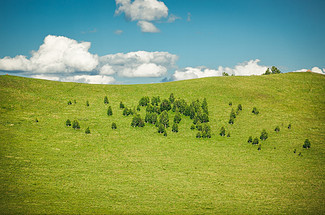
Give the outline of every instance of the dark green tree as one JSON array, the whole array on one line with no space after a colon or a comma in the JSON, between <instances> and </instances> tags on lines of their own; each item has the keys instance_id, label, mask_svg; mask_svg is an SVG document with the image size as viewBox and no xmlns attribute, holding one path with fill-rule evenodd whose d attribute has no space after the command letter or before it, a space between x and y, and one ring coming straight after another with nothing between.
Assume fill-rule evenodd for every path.
<instances>
[{"instance_id":1,"label":"dark green tree","mask_svg":"<svg viewBox=\"0 0 325 215\"><path fill-rule=\"evenodd\" d=\"M242 105L240 103L237 108L238 111L242 111Z\"/></svg>"},{"instance_id":2,"label":"dark green tree","mask_svg":"<svg viewBox=\"0 0 325 215\"><path fill-rule=\"evenodd\" d=\"M87 99L86 104L86 106L89 106L89 101Z\"/></svg>"},{"instance_id":3,"label":"dark green tree","mask_svg":"<svg viewBox=\"0 0 325 215\"><path fill-rule=\"evenodd\" d=\"M78 121L76 120L74 120L72 125L73 129L80 129L80 125Z\"/></svg>"},{"instance_id":4,"label":"dark green tree","mask_svg":"<svg viewBox=\"0 0 325 215\"><path fill-rule=\"evenodd\" d=\"M165 138L167 135L167 131L165 130L163 134L164 134Z\"/></svg>"},{"instance_id":5,"label":"dark green tree","mask_svg":"<svg viewBox=\"0 0 325 215\"><path fill-rule=\"evenodd\" d=\"M196 127L193 123L190 128L192 130L194 130Z\"/></svg>"},{"instance_id":6,"label":"dark green tree","mask_svg":"<svg viewBox=\"0 0 325 215\"><path fill-rule=\"evenodd\" d=\"M264 128L261 133L260 139L262 140L266 140L268 138L268 134Z\"/></svg>"},{"instance_id":7,"label":"dark green tree","mask_svg":"<svg viewBox=\"0 0 325 215\"><path fill-rule=\"evenodd\" d=\"M201 123L202 122L198 122L196 125L196 127L198 131L202 131L203 127Z\"/></svg>"},{"instance_id":8,"label":"dark green tree","mask_svg":"<svg viewBox=\"0 0 325 215\"><path fill-rule=\"evenodd\" d=\"M266 72L262 75L270 75L271 73L269 68L267 68Z\"/></svg>"},{"instance_id":9,"label":"dark green tree","mask_svg":"<svg viewBox=\"0 0 325 215\"><path fill-rule=\"evenodd\" d=\"M37 119L36 117L35 122L39 122L38 117ZM70 125L71 127L71 122Z\"/></svg>"},{"instance_id":10,"label":"dark green tree","mask_svg":"<svg viewBox=\"0 0 325 215\"><path fill-rule=\"evenodd\" d=\"M247 143L248 141L248 143L252 143L253 141L252 136L249 136Z\"/></svg>"},{"instance_id":11,"label":"dark green tree","mask_svg":"<svg viewBox=\"0 0 325 215\"><path fill-rule=\"evenodd\" d=\"M204 113L208 115L209 114L208 111L208 106L206 98L204 98L204 99L201 106Z\"/></svg>"},{"instance_id":12,"label":"dark green tree","mask_svg":"<svg viewBox=\"0 0 325 215\"><path fill-rule=\"evenodd\" d=\"M257 108L255 106L252 111L252 113L256 114L255 115L259 114L259 112Z\"/></svg>"},{"instance_id":13,"label":"dark green tree","mask_svg":"<svg viewBox=\"0 0 325 215\"><path fill-rule=\"evenodd\" d=\"M173 104L175 100L174 94L172 93L171 92L169 99L170 103Z\"/></svg>"},{"instance_id":14,"label":"dark green tree","mask_svg":"<svg viewBox=\"0 0 325 215\"><path fill-rule=\"evenodd\" d=\"M221 127L220 131L219 135L220 133L220 136L225 136L225 134L226 132L224 127Z\"/></svg>"},{"instance_id":15,"label":"dark green tree","mask_svg":"<svg viewBox=\"0 0 325 215\"><path fill-rule=\"evenodd\" d=\"M71 125L71 121L68 119L67 118L66 125L66 126L70 127Z\"/></svg>"},{"instance_id":16,"label":"dark green tree","mask_svg":"<svg viewBox=\"0 0 325 215\"><path fill-rule=\"evenodd\" d=\"M289 124L288 127L288 129L291 129L291 124Z\"/></svg>"},{"instance_id":17,"label":"dark green tree","mask_svg":"<svg viewBox=\"0 0 325 215\"><path fill-rule=\"evenodd\" d=\"M280 131L280 127L278 126L276 126L275 131L278 133Z\"/></svg>"},{"instance_id":18,"label":"dark green tree","mask_svg":"<svg viewBox=\"0 0 325 215\"><path fill-rule=\"evenodd\" d=\"M227 137L230 137L230 132L228 132Z\"/></svg>"},{"instance_id":19,"label":"dark green tree","mask_svg":"<svg viewBox=\"0 0 325 215\"><path fill-rule=\"evenodd\" d=\"M141 110L139 104L137 107L137 111L140 111Z\"/></svg>"},{"instance_id":20,"label":"dark green tree","mask_svg":"<svg viewBox=\"0 0 325 215\"><path fill-rule=\"evenodd\" d=\"M109 101L107 96L105 96L104 99L104 104L109 104Z\"/></svg>"},{"instance_id":21,"label":"dark green tree","mask_svg":"<svg viewBox=\"0 0 325 215\"><path fill-rule=\"evenodd\" d=\"M77 103L75 99L74 102L75 105Z\"/></svg>"},{"instance_id":22,"label":"dark green tree","mask_svg":"<svg viewBox=\"0 0 325 215\"><path fill-rule=\"evenodd\" d=\"M222 76L229 76L229 74L225 72L224 73L223 71Z\"/></svg>"},{"instance_id":23,"label":"dark green tree","mask_svg":"<svg viewBox=\"0 0 325 215\"><path fill-rule=\"evenodd\" d=\"M258 149L260 152L261 148L261 144L259 144Z\"/></svg>"},{"instance_id":24,"label":"dark green tree","mask_svg":"<svg viewBox=\"0 0 325 215\"><path fill-rule=\"evenodd\" d=\"M160 109L163 113L163 111L167 111L171 110L171 104L169 100L165 99L161 102L160 107Z\"/></svg>"},{"instance_id":25,"label":"dark green tree","mask_svg":"<svg viewBox=\"0 0 325 215\"><path fill-rule=\"evenodd\" d=\"M201 122L204 123L209 122L209 119L208 114L204 113L201 115Z\"/></svg>"},{"instance_id":26,"label":"dark green tree","mask_svg":"<svg viewBox=\"0 0 325 215\"><path fill-rule=\"evenodd\" d=\"M111 106L109 106L107 112L108 117L109 116L113 115L112 109Z\"/></svg>"},{"instance_id":27,"label":"dark green tree","mask_svg":"<svg viewBox=\"0 0 325 215\"><path fill-rule=\"evenodd\" d=\"M201 138L201 132L199 132L196 134L196 138Z\"/></svg>"},{"instance_id":28,"label":"dark green tree","mask_svg":"<svg viewBox=\"0 0 325 215\"><path fill-rule=\"evenodd\" d=\"M165 126L163 124L159 124L158 127L158 133L164 133L165 131Z\"/></svg>"},{"instance_id":29,"label":"dark green tree","mask_svg":"<svg viewBox=\"0 0 325 215\"><path fill-rule=\"evenodd\" d=\"M178 124L176 123L174 123L172 127L172 132L176 132L177 134L178 130Z\"/></svg>"},{"instance_id":30,"label":"dark green tree","mask_svg":"<svg viewBox=\"0 0 325 215\"><path fill-rule=\"evenodd\" d=\"M167 112L166 110L162 112L159 118L159 123L165 126L166 128L169 127L169 117Z\"/></svg>"},{"instance_id":31,"label":"dark green tree","mask_svg":"<svg viewBox=\"0 0 325 215\"><path fill-rule=\"evenodd\" d=\"M137 114L133 117L131 125L133 127L143 127L145 126L145 122L144 121L139 114Z\"/></svg>"},{"instance_id":32,"label":"dark green tree","mask_svg":"<svg viewBox=\"0 0 325 215\"><path fill-rule=\"evenodd\" d=\"M252 143L253 145L257 145L259 142L258 138L256 137L255 137Z\"/></svg>"},{"instance_id":33,"label":"dark green tree","mask_svg":"<svg viewBox=\"0 0 325 215\"><path fill-rule=\"evenodd\" d=\"M113 130L117 129L117 125L114 121L111 126L111 127Z\"/></svg>"},{"instance_id":34,"label":"dark green tree","mask_svg":"<svg viewBox=\"0 0 325 215\"><path fill-rule=\"evenodd\" d=\"M309 149L311 146L311 144L309 140L307 139L306 139L303 145L303 148Z\"/></svg>"},{"instance_id":35,"label":"dark green tree","mask_svg":"<svg viewBox=\"0 0 325 215\"><path fill-rule=\"evenodd\" d=\"M272 65L271 72L272 70L272 74L280 74L281 72L277 67L273 66Z\"/></svg>"},{"instance_id":36,"label":"dark green tree","mask_svg":"<svg viewBox=\"0 0 325 215\"><path fill-rule=\"evenodd\" d=\"M229 106L232 106L232 102L229 102Z\"/></svg>"},{"instance_id":37,"label":"dark green tree","mask_svg":"<svg viewBox=\"0 0 325 215\"><path fill-rule=\"evenodd\" d=\"M68 105L72 105L72 103L69 99L68 104Z\"/></svg>"},{"instance_id":38,"label":"dark green tree","mask_svg":"<svg viewBox=\"0 0 325 215\"><path fill-rule=\"evenodd\" d=\"M158 96L156 97L152 97L151 102L152 105L157 106L158 106L158 105L160 102L160 97Z\"/></svg>"},{"instance_id":39,"label":"dark green tree","mask_svg":"<svg viewBox=\"0 0 325 215\"><path fill-rule=\"evenodd\" d=\"M234 124L234 118L231 116L228 122L230 124Z\"/></svg>"},{"instance_id":40,"label":"dark green tree","mask_svg":"<svg viewBox=\"0 0 325 215\"><path fill-rule=\"evenodd\" d=\"M86 134L90 134L90 130L88 126L85 131Z\"/></svg>"},{"instance_id":41,"label":"dark green tree","mask_svg":"<svg viewBox=\"0 0 325 215\"><path fill-rule=\"evenodd\" d=\"M234 118L235 120L236 116L234 109L233 110L233 107L230 114L230 118Z\"/></svg>"},{"instance_id":42,"label":"dark green tree","mask_svg":"<svg viewBox=\"0 0 325 215\"><path fill-rule=\"evenodd\" d=\"M142 106L147 106L150 102L150 98L147 96L143 97L142 97L139 102L139 105Z\"/></svg>"},{"instance_id":43,"label":"dark green tree","mask_svg":"<svg viewBox=\"0 0 325 215\"><path fill-rule=\"evenodd\" d=\"M120 105L120 109L126 108L125 107L124 105L121 100Z\"/></svg>"}]
</instances>

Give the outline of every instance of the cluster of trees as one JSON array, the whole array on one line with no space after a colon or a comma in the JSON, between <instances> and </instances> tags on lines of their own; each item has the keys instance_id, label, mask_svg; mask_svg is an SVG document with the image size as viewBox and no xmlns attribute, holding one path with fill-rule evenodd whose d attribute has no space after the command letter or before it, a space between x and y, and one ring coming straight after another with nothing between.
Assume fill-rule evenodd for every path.
<instances>
[{"instance_id":1,"label":"cluster of trees","mask_svg":"<svg viewBox=\"0 0 325 215\"><path fill-rule=\"evenodd\" d=\"M273 66L271 68L271 72L269 68L268 67L266 71L263 75L277 74L280 74L281 72L277 67Z\"/></svg>"},{"instance_id":2,"label":"cluster of trees","mask_svg":"<svg viewBox=\"0 0 325 215\"><path fill-rule=\"evenodd\" d=\"M256 136L253 140L252 136L249 136L247 143L248 141L248 143L252 143L253 145L257 145L259 144L259 140L260 139L261 141L265 141L268 137L268 134L264 128L261 133L260 138L258 139ZM261 150L261 143L258 147L258 150Z\"/></svg>"},{"instance_id":3,"label":"cluster of trees","mask_svg":"<svg viewBox=\"0 0 325 215\"><path fill-rule=\"evenodd\" d=\"M145 126L145 122L144 121L141 117L140 114L136 114L133 118L131 124L132 127L143 127Z\"/></svg>"},{"instance_id":4,"label":"cluster of trees","mask_svg":"<svg viewBox=\"0 0 325 215\"><path fill-rule=\"evenodd\" d=\"M197 135L196 133L196 138L211 138L211 130L210 125L209 125L206 123L198 123L196 126L198 130Z\"/></svg>"},{"instance_id":5,"label":"cluster of trees","mask_svg":"<svg viewBox=\"0 0 325 215\"><path fill-rule=\"evenodd\" d=\"M235 112L233 108L232 109L230 114L230 118L228 122L230 124L234 124L234 122L237 114L238 116L239 114L242 110L242 106L240 103L237 108L236 113Z\"/></svg>"},{"instance_id":6,"label":"cluster of trees","mask_svg":"<svg viewBox=\"0 0 325 215\"><path fill-rule=\"evenodd\" d=\"M68 119L67 119L65 124L66 124L67 127L71 127L71 125L73 129L80 129L80 125L78 121L76 120L75 120L71 123L72 122Z\"/></svg>"},{"instance_id":7,"label":"cluster of trees","mask_svg":"<svg viewBox=\"0 0 325 215\"><path fill-rule=\"evenodd\" d=\"M255 107L253 107L252 113L256 115L260 114L259 113L259 110Z\"/></svg>"}]
</instances>

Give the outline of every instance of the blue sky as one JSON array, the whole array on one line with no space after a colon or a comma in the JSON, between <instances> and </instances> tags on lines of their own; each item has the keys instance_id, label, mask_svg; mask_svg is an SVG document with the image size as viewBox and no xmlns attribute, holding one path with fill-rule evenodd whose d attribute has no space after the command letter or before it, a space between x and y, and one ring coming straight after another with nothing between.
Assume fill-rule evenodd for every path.
<instances>
[{"instance_id":1,"label":"blue sky","mask_svg":"<svg viewBox=\"0 0 325 215\"><path fill-rule=\"evenodd\" d=\"M284 72L316 68L325 74L325 1L307 0L236 0L166 0L158 2L162 9L158 11L152 11L150 7L138 14L128 14L128 9L133 10L131 6L135 1L120 0L123 4L113 0L99 1L67 0L0 0L0 68L2 74L7 73L31 77L46 78L56 80L85 82L92 83L85 77L105 75L112 77L110 83L142 83L159 82L163 79L175 80L211 76L217 76L224 71L238 75L260 74L260 70L274 65ZM77 44L90 41L91 45L86 51L98 57L122 53L126 55L118 57L129 63L123 63L124 67L116 64L116 58L104 61L98 60L103 65L111 65L114 71L104 73L100 72L99 63L90 68L74 67L70 63L48 69L37 69L35 61L31 67L16 64L15 55L25 55L27 60L31 60L33 50L37 52L48 35L63 36L68 44L74 40ZM125 54L139 51L146 51L141 55L144 59L153 52L167 53L164 63L155 63L157 56L151 56L149 63L153 67L140 67L144 62L137 62L136 58ZM155 26L156 30L145 30L140 27L140 22L150 23ZM140 4L148 5L158 0L135 0ZM140 68L156 70L156 73L147 73L141 74ZM114 12L122 5L126 7L118 15ZM92 64L92 59L78 59ZM149 18L151 13L155 13L155 19ZM171 17L177 17L176 20L167 20ZM51 40L58 42L58 37ZM53 70L58 67L61 71Z\"/></svg>"}]
</instances>

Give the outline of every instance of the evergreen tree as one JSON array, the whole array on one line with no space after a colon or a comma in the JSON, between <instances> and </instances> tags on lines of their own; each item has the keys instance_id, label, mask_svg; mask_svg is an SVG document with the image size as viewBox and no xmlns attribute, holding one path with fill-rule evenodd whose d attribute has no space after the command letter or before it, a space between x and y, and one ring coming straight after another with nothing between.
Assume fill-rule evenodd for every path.
<instances>
[{"instance_id":1,"label":"evergreen tree","mask_svg":"<svg viewBox=\"0 0 325 215\"><path fill-rule=\"evenodd\" d=\"M170 103L173 104L175 100L174 94L172 93L171 92L169 99Z\"/></svg>"},{"instance_id":2,"label":"evergreen tree","mask_svg":"<svg viewBox=\"0 0 325 215\"><path fill-rule=\"evenodd\" d=\"M78 121L76 120L74 120L72 126L74 129L80 129L80 126Z\"/></svg>"},{"instance_id":3,"label":"evergreen tree","mask_svg":"<svg viewBox=\"0 0 325 215\"><path fill-rule=\"evenodd\" d=\"M230 132L228 132L227 137L230 137Z\"/></svg>"},{"instance_id":4,"label":"evergreen tree","mask_svg":"<svg viewBox=\"0 0 325 215\"><path fill-rule=\"evenodd\" d=\"M259 144L258 149L260 152L261 148L261 144Z\"/></svg>"},{"instance_id":5,"label":"evergreen tree","mask_svg":"<svg viewBox=\"0 0 325 215\"><path fill-rule=\"evenodd\" d=\"M303 145L304 146L302 147L307 149L311 147L311 144L309 140L307 139L306 139Z\"/></svg>"},{"instance_id":6,"label":"evergreen tree","mask_svg":"<svg viewBox=\"0 0 325 215\"><path fill-rule=\"evenodd\" d=\"M208 106L206 98L204 98L204 99L201 106L204 113L208 115L209 114L208 111Z\"/></svg>"},{"instance_id":7,"label":"evergreen tree","mask_svg":"<svg viewBox=\"0 0 325 215\"><path fill-rule=\"evenodd\" d=\"M220 136L225 136L225 134L226 132L224 127L221 127L220 131L219 135L220 133Z\"/></svg>"},{"instance_id":8,"label":"evergreen tree","mask_svg":"<svg viewBox=\"0 0 325 215\"><path fill-rule=\"evenodd\" d=\"M159 124L158 127L158 133L164 133L165 131L165 126L163 124Z\"/></svg>"},{"instance_id":9,"label":"evergreen tree","mask_svg":"<svg viewBox=\"0 0 325 215\"><path fill-rule=\"evenodd\" d=\"M209 119L208 114L204 113L201 115L201 122L204 123L209 122Z\"/></svg>"},{"instance_id":10,"label":"evergreen tree","mask_svg":"<svg viewBox=\"0 0 325 215\"><path fill-rule=\"evenodd\" d=\"M291 129L291 124L289 124L288 127L288 129Z\"/></svg>"},{"instance_id":11,"label":"evergreen tree","mask_svg":"<svg viewBox=\"0 0 325 215\"><path fill-rule=\"evenodd\" d=\"M160 124L164 125L166 128L169 127L169 119L167 111L166 110L162 112L159 119Z\"/></svg>"},{"instance_id":12,"label":"evergreen tree","mask_svg":"<svg viewBox=\"0 0 325 215\"><path fill-rule=\"evenodd\" d=\"M147 96L143 97L142 97L139 102L139 105L142 106L147 106L150 102L150 98Z\"/></svg>"},{"instance_id":13,"label":"evergreen tree","mask_svg":"<svg viewBox=\"0 0 325 215\"><path fill-rule=\"evenodd\" d=\"M141 110L139 104L137 107L137 111L140 111Z\"/></svg>"},{"instance_id":14,"label":"evergreen tree","mask_svg":"<svg viewBox=\"0 0 325 215\"><path fill-rule=\"evenodd\" d=\"M104 99L104 104L109 104L109 101L107 96L105 96Z\"/></svg>"},{"instance_id":15,"label":"evergreen tree","mask_svg":"<svg viewBox=\"0 0 325 215\"><path fill-rule=\"evenodd\" d=\"M133 117L131 125L133 127L144 127L145 125L145 124L140 115L138 114L137 114Z\"/></svg>"},{"instance_id":16,"label":"evergreen tree","mask_svg":"<svg viewBox=\"0 0 325 215\"><path fill-rule=\"evenodd\" d=\"M238 111L242 111L242 105L240 103L237 108Z\"/></svg>"},{"instance_id":17,"label":"evergreen tree","mask_svg":"<svg viewBox=\"0 0 325 215\"><path fill-rule=\"evenodd\" d=\"M113 115L112 109L111 106L109 106L107 112L108 117L109 116Z\"/></svg>"},{"instance_id":18,"label":"evergreen tree","mask_svg":"<svg viewBox=\"0 0 325 215\"><path fill-rule=\"evenodd\" d=\"M249 136L247 143L248 141L248 143L252 143L253 141L252 136Z\"/></svg>"},{"instance_id":19,"label":"evergreen tree","mask_svg":"<svg viewBox=\"0 0 325 215\"><path fill-rule=\"evenodd\" d=\"M36 118L35 121L36 123L39 122L38 118ZM71 123L70 124L71 126Z\"/></svg>"},{"instance_id":20,"label":"evergreen tree","mask_svg":"<svg viewBox=\"0 0 325 215\"><path fill-rule=\"evenodd\" d=\"M171 110L171 104L169 100L165 99L164 99L160 105L160 109L163 113L163 111L167 111Z\"/></svg>"},{"instance_id":21,"label":"evergreen tree","mask_svg":"<svg viewBox=\"0 0 325 215\"><path fill-rule=\"evenodd\" d=\"M234 109L233 110L233 107L230 114L230 118L234 118L235 120L236 116Z\"/></svg>"},{"instance_id":22,"label":"evergreen tree","mask_svg":"<svg viewBox=\"0 0 325 215\"><path fill-rule=\"evenodd\" d=\"M167 131L165 129L164 134L164 136L167 136Z\"/></svg>"},{"instance_id":23,"label":"evergreen tree","mask_svg":"<svg viewBox=\"0 0 325 215\"><path fill-rule=\"evenodd\" d=\"M74 102L75 105L77 103L75 99Z\"/></svg>"},{"instance_id":24,"label":"evergreen tree","mask_svg":"<svg viewBox=\"0 0 325 215\"><path fill-rule=\"evenodd\" d=\"M234 124L234 118L232 117L231 116L228 123L230 124Z\"/></svg>"},{"instance_id":25,"label":"evergreen tree","mask_svg":"<svg viewBox=\"0 0 325 215\"><path fill-rule=\"evenodd\" d=\"M181 115L177 110L176 113L174 117L174 123L178 123L182 120Z\"/></svg>"},{"instance_id":26,"label":"evergreen tree","mask_svg":"<svg viewBox=\"0 0 325 215\"><path fill-rule=\"evenodd\" d=\"M197 131L202 131L203 127L201 123L202 122L199 122L196 124L196 128L199 130Z\"/></svg>"},{"instance_id":27,"label":"evergreen tree","mask_svg":"<svg viewBox=\"0 0 325 215\"><path fill-rule=\"evenodd\" d=\"M270 75L271 73L269 68L267 68L266 72L262 75Z\"/></svg>"},{"instance_id":28,"label":"evergreen tree","mask_svg":"<svg viewBox=\"0 0 325 215\"><path fill-rule=\"evenodd\" d=\"M160 97L159 96L157 97L152 97L151 104L155 106L159 106L158 105L160 102Z\"/></svg>"},{"instance_id":29,"label":"evergreen tree","mask_svg":"<svg viewBox=\"0 0 325 215\"><path fill-rule=\"evenodd\" d=\"M120 109L126 108L125 107L124 105L121 100L120 105Z\"/></svg>"},{"instance_id":30,"label":"evergreen tree","mask_svg":"<svg viewBox=\"0 0 325 215\"><path fill-rule=\"evenodd\" d=\"M273 66L272 65L271 72L272 70L272 74L280 74L281 72L277 67Z\"/></svg>"},{"instance_id":31,"label":"evergreen tree","mask_svg":"<svg viewBox=\"0 0 325 215\"><path fill-rule=\"evenodd\" d=\"M157 122L157 113L152 113L151 116L151 124L156 124Z\"/></svg>"},{"instance_id":32,"label":"evergreen tree","mask_svg":"<svg viewBox=\"0 0 325 215\"><path fill-rule=\"evenodd\" d=\"M276 126L275 131L278 133L280 131L280 127L278 126Z\"/></svg>"},{"instance_id":33,"label":"evergreen tree","mask_svg":"<svg viewBox=\"0 0 325 215\"><path fill-rule=\"evenodd\" d=\"M194 130L196 128L194 124L192 124L190 128L192 130Z\"/></svg>"},{"instance_id":34,"label":"evergreen tree","mask_svg":"<svg viewBox=\"0 0 325 215\"><path fill-rule=\"evenodd\" d=\"M86 134L90 134L90 130L88 126L85 131Z\"/></svg>"},{"instance_id":35,"label":"evergreen tree","mask_svg":"<svg viewBox=\"0 0 325 215\"><path fill-rule=\"evenodd\" d=\"M201 138L201 132L199 132L196 134L196 138Z\"/></svg>"},{"instance_id":36,"label":"evergreen tree","mask_svg":"<svg viewBox=\"0 0 325 215\"><path fill-rule=\"evenodd\" d=\"M71 125L71 121L68 119L67 118L66 125L66 126L70 127Z\"/></svg>"},{"instance_id":37,"label":"evergreen tree","mask_svg":"<svg viewBox=\"0 0 325 215\"><path fill-rule=\"evenodd\" d=\"M68 105L72 105L72 103L69 99L68 104Z\"/></svg>"},{"instance_id":38,"label":"evergreen tree","mask_svg":"<svg viewBox=\"0 0 325 215\"><path fill-rule=\"evenodd\" d=\"M176 123L174 123L172 127L172 132L176 132L177 134L178 130L178 124Z\"/></svg>"},{"instance_id":39,"label":"evergreen tree","mask_svg":"<svg viewBox=\"0 0 325 215\"><path fill-rule=\"evenodd\" d=\"M253 145L257 145L259 142L258 138L256 137L255 137L252 143Z\"/></svg>"},{"instance_id":40,"label":"evergreen tree","mask_svg":"<svg viewBox=\"0 0 325 215\"><path fill-rule=\"evenodd\" d=\"M111 127L113 130L117 129L117 125L114 121L111 126Z\"/></svg>"},{"instance_id":41,"label":"evergreen tree","mask_svg":"<svg viewBox=\"0 0 325 215\"><path fill-rule=\"evenodd\" d=\"M89 101L87 99L86 104L86 106L89 106Z\"/></svg>"},{"instance_id":42,"label":"evergreen tree","mask_svg":"<svg viewBox=\"0 0 325 215\"><path fill-rule=\"evenodd\" d=\"M266 140L268 138L268 134L264 128L263 131L261 133L260 139L262 140Z\"/></svg>"},{"instance_id":43,"label":"evergreen tree","mask_svg":"<svg viewBox=\"0 0 325 215\"><path fill-rule=\"evenodd\" d=\"M232 106L232 102L229 102L229 106Z\"/></svg>"},{"instance_id":44,"label":"evergreen tree","mask_svg":"<svg viewBox=\"0 0 325 215\"><path fill-rule=\"evenodd\" d=\"M257 108L255 106L252 111L252 113L256 114L255 115L259 114L259 112Z\"/></svg>"}]
</instances>

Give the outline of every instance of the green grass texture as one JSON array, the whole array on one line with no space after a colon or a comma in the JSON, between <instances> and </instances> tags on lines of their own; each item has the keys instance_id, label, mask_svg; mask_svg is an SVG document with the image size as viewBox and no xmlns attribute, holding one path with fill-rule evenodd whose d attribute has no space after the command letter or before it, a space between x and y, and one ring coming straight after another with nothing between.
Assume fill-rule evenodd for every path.
<instances>
[{"instance_id":1,"label":"green grass texture","mask_svg":"<svg viewBox=\"0 0 325 215\"><path fill-rule=\"evenodd\" d=\"M4 75L0 77L0 214L7 214L325 214L325 76L312 73L287 73L285 74L243 77L215 77L166 83L139 85L94 85L56 82ZM168 98L172 92L176 98L183 98L189 103L193 101L207 99L212 137L208 139L196 138L197 130L191 130L192 120L188 117L182 116L178 133L171 132L171 126L167 129L168 137L158 133L154 125L146 124L144 128L131 127L132 116L123 116L119 105L121 101L129 108L136 107L142 96ZM259 137L264 128L268 134L268 139L261 142L261 150L255 145L247 142L249 136ZM243 109L236 118L233 125L227 124L232 107L236 110L238 104L242 105ZM80 121L80 130L75 130L65 125L67 119ZM219 132L223 125L230 137L220 137ZM310 139L311 149L303 149L304 139ZM113 115L107 116L108 105L112 107ZM169 110L170 126L175 113ZM145 108L141 107L140 114L144 120ZM252 114L253 107L257 107L259 115ZM116 131L111 128L113 121L118 125ZM109 104L104 104L104 96L108 96ZM87 126L92 133L84 134ZM275 132L276 125L280 127L280 132ZM70 99L73 105L67 104Z\"/></svg>"}]
</instances>

